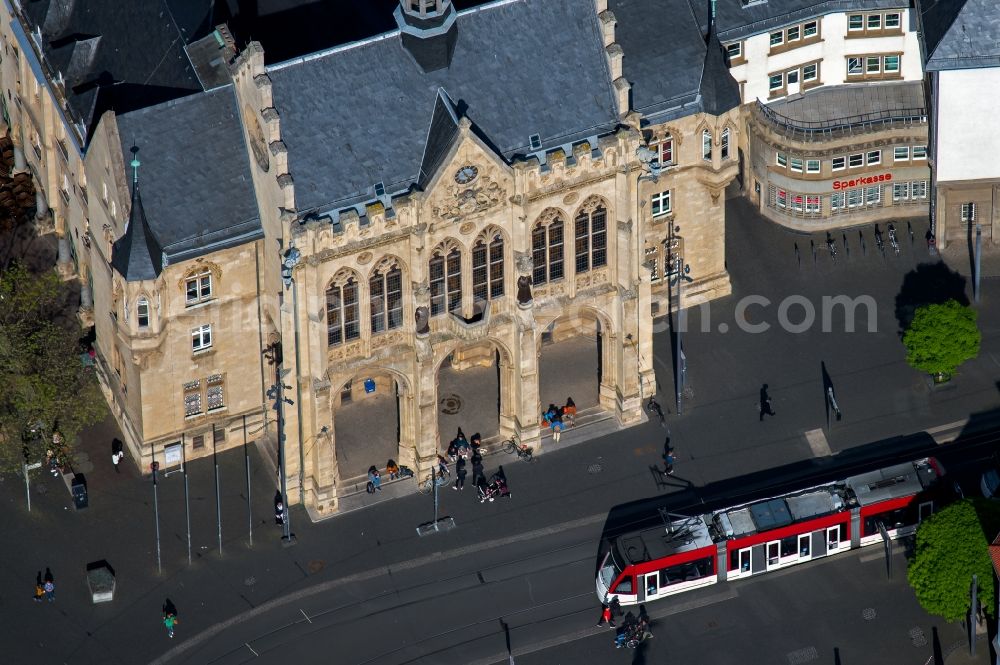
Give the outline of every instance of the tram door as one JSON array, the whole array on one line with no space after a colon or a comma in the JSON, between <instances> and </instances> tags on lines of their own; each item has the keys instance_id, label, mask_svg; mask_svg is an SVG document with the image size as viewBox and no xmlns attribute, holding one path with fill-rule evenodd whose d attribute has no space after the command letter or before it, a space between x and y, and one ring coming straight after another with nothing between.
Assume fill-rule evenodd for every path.
<instances>
[{"instance_id":1,"label":"tram door","mask_svg":"<svg viewBox=\"0 0 1000 665\"><path fill-rule=\"evenodd\" d=\"M752 572L751 548L745 548L738 551L739 574L751 574Z\"/></svg>"},{"instance_id":2,"label":"tram door","mask_svg":"<svg viewBox=\"0 0 1000 665\"><path fill-rule=\"evenodd\" d=\"M659 591L659 571L657 572L649 573L644 576L643 588L645 592L645 597L648 599L654 599L658 597Z\"/></svg>"}]
</instances>

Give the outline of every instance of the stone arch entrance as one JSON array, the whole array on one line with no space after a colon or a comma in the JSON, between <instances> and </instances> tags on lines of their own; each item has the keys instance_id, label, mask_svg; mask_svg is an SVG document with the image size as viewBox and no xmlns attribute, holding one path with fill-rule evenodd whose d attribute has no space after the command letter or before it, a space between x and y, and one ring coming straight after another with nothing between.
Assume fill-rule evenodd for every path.
<instances>
[{"instance_id":1,"label":"stone arch entrance","mask_svg":"<svg viewBox=\"0 0 1000 665\"><path fill-rule=\"evenodd\" d=\"M559 406L565 404L567 397L572 397L579 411L599 407L613 412L615 408L615 392L607 322L598 313L585 309L581 309L557 318L544 327L538 339L539 349L539 400L543 411L551 402Z\"/></svg>"},{"instance_id":2,"label":"stone arch entrance","mask_svg":"<svg viewBox=\"0 0 1000 665\"><path fill-rule=\"evenodd\" d=\"M505 399L503 395L509 395L513 370L507 349L494 340L488 339L466 345L458 345L445 354L437 367L437 409L439 441L442 452L455 436L460 426L469 439L477 432L485 441L510 434L513 426L513 405L511 399Z\"/></svg>"},{"instance_id":3,"label":"stone arch entrance","mask_svg":"<svg viewBox=\"0 0 1000 665\"><path fill-rule=\"evenodd\" d=\"M408 410L408 386L404 378L391 371L380 368L359 371L350 379L331 390L330 403L333 425L333 436L338 486L350 485L366 476L368 468L373 465L384 470L387 460L392 459L399 463L412 464L413 455L412 444L403 443L413 440L411 419Z\"/></svg>"}]
</instances>

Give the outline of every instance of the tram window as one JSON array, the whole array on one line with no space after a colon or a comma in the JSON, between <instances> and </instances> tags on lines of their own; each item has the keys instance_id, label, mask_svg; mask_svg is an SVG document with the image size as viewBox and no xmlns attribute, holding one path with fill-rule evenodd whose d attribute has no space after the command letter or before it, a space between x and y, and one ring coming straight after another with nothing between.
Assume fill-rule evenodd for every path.
<instances>
[{"instance_id":1,"label":"tram window","mask_svg":"<svg viewBox=\"0 0 1000 665\"><path fill-rule=\"evenodd\" d=\"M779 551L780 542L772 542L767 544L767 561L768 565L773 565L779 563L779 557L780 549Z\"/></svg>"},{"instance_id":2,"label":"tram window","mask_svg":"<svg viewBox=\"0 0 1000 665\"><path fill-rule=\"evenodd\" d=\"M794 535L781 539L781 557L788 557L796 554L798 550L797 545L797 536Z\"/></svg>"},{"instance_id":3,"label":"tram window","mask_svg":"<svg viewBox=\"0 0 1000 665\"><path fill-rule=\"evenodd\" d=\"M911 511L905 508L895 510L866 516L864 521L862 535L867 536L879 534L878 522L882 522L888 530L897 529L913 522L908 515Z\"/></svg>"},{"instance_id":4,"label":"tram window","mask_svg":"<svg viewBox=\"0 0 1000 665\"><path fill-rule=\"evenodd\" d=\"M621 579L614 589L610 590L614 593L630 595L634 593L633 589L632 578L631 576L626 576Z\"/></svg>"},{"instance_id":5,"label":"tram window","mask_svg":"<svg viewBox=\"0 0 1000 665\"><path fill-rule=\"evenodd\" d=\"M696 580L708 576L712 574L712 558L710 557L678 565L659 570L659 582L660 588L683 582Z\"/></svg>"}]
</instances>

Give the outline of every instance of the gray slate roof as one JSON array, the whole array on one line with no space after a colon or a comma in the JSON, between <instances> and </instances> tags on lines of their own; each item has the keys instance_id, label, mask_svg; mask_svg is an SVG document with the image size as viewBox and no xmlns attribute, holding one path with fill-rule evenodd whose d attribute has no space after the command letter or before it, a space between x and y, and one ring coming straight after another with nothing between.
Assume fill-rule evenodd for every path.
<instances>
[{"instance_id":1,"label":"gray slate roof","mask_svg":"<svg viewBox=\"0 0 1000 665\"><path fill-rule=\"evenodd\" d=\"M111 263L114 269L128 281L138 281L155 279L162 271L162 248L149 226L142 203L138 183L134 183L131 202L129 222L125 232L113 245Z\"/></svg>"},{"instance_id":2,"label":"gray slate roof","mask_svg":"<svg viewBox=\"0 0 1000 665\"><path fill-rule=\"evenodd\" d=\"M995 0L941 0L937 2L923 2L921 21L924 33L927 62L925 69L929 71L1000 66L1000 7Z\"/></svg>"},{"instance_id":3,"label":"gray slate roof","mask_svg":"<svg viewBox=\"0 0 1000 665\"><path fill-rule=\"evenodd\" d=\"M134 143L139 148L140 170L146 219L162 248L168 264L195 257L213 250L254 240L263 236L251 178L250 165L232 85L118 116L117 121L126 167L132 159L129 150Z\"/></svg>"},{"instance_id":4,"label":"gray slate roof","mask_svg":"<svg viewBox=\"0 0 1000 665\"><path fill-rule=\"evenodd\" d=\"M632 108L653 124L701 111L717 114L738 106L740 102L738 86L726 67L718 41L712 38L713 50L706 47L707 24L703 30L687 0L610 0L609 5L617 20L616 41L622 46L624 75L632 86Z\"/></svg>"},{"instance_id":5,"label":"gray slate roof","mask_svg":"<svg viewBox=\"0 0 1000 665\"><path fill-rule=\"evenodd\" d=\"M517 0L462 12L457 19L458 37L451 66L425 75L402 45L397 31L378 38L270 67L274 104L280 115L282 139L287 146L299 211L344 207L372 197L373 185L381 180L389 193L404 190L417 181L439 87L445 89L459 108L506 158L528 151L530 134L539 134L545 148L612 131L619 122L593 0Z\"/></svg>"},{"instance_id":6,"label":"gray slate roof","mask_svg":"<svg viewBox=\"0 0 1000 665\"><path fill-rule=\"evenodd\" d=\"M36 27L41 28L43 52L49 64L65 77L69 103L88 131L106 109L129 110L203 89L184 50L185 44L211 31L210 26L212 0L33 0L21 3L30 24L25 30L32 33Z\"/></svg>"},{"instance_id":7,"label":"gray slate roof","mask_svg":"<svg viewBox=\"0 0 1000 665\"><path fill-rule=\"evenodd\" d=\"M909 6L908 0L768 0L744 7L742 0L717 0L716 11L717 30L721 41L725 42L764 32L782 26L832 13L854 10L870 10L900 8L905 8ZM690 0L703 28L708 28L709 1Z\"/></svg>"}]
</instances>

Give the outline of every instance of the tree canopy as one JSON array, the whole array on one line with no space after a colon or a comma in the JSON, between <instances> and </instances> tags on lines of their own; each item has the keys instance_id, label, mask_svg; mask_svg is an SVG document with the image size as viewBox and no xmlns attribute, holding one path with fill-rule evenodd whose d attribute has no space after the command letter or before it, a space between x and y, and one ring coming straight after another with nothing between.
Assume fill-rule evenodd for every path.
<instances>
[{"instance_id":1,"label":"tree canopy","mask_svg":"<svg viewBox=\"0 0 1000 665\"><path fill-rule=\"evenodd\" d=\"M20 471L22 464L42 461L52 444L52 433L58 430L67 446L71 446L82 428L100 419L107 410L92 369L86 368L80 360L80 326L74 319L62 316L65 286L53 270L34 275L21 265L15 263L0 272L0 385L4 386L0 393L0 472Z\"/></svg>"},{"instance_id":2,"label":"tree canopy","mask_svg":"<svg viewBox=\"0 0 1000 665\"><path fill-rule=\"evenodd\" d=\"M916 309L912 321L903 336L903 343L907 351L907 362L914 368L927 373L949 375L964 362L977 356L980 350L981 334L978 328L976 311L952 299L944 303L924 305Z\"/></svg>"},{"instance_id":3,"label":"tree canopy","mask_svg":"<svg viewBox=\"0 0 1000 665\"><path fill-rule=\"evenodd\" d=\"M945 508L920 524L916 534L916 548L908 568L908 578L919 602L927 612L940 616L949 621L957 621L965 618L970 608L970 587L973 574L977 574L979 585L978 598L984 610L991 615L995 606L992 564L988 552L988 544L1000 529L1000 508L997 503L983 499L966 499Z\"/></svg>"}]
</instances>

